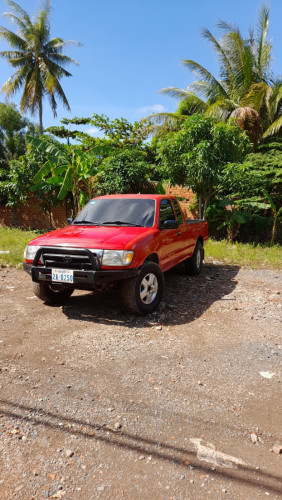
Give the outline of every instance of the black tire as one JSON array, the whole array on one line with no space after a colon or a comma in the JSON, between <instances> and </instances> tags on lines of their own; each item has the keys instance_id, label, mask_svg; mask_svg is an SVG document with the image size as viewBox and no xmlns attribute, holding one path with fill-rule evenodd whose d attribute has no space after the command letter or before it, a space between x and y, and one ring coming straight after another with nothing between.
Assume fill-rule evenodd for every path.
<instances>
[{"instance_id":1,"label":"black tire","mask_svg":"<svg viewBox=\"0 0 282 500\"><path fill-rule=\"evenodd\" d=\"M192 257L186 260L185 263L185 271L187 274L194 275L198 275L201 273L204 255L203 244L199 241L197 241Z\"/></svg>"},{"instance_id":2,"label":"black tire","mask_svg":"<svg viewBox=\"0 0 282 500\"><path fill-rule=\"evenodd\" d=\"M142 267L138 276L134 278L126 280L122 283L122 302L125 309L136 314L140 314L144 315L153 312L159 304L162 298L164 287L164 277L162 271L156 263L150 262L146 262Z\"/></svg>"},{"instance_id":3,"label":"black tire","mask_svg":"<svg viewBox=\"0 0 282 500\"><path fill-rule=\"evenodd\" d=\"M32 282L33 293L40 299L48 303L59 304L63 302L69 298L72 294L74 290L72 288L68 288L63 285L48 285L50 284Z\"/></svg>"}]
</instances>

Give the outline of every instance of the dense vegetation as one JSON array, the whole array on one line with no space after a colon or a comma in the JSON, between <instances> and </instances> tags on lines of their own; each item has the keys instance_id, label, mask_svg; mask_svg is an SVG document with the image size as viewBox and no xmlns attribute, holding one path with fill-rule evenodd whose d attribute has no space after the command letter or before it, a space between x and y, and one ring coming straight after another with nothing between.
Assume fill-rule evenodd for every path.
<instances>
[{"instance_id":1,"label":"dense vegetation","mask_svg":"<svg viewBox=\"0 0 282 500\"><path fill-rule=\"evenodd\" d=\"M8 95L23 87L21 110L39 111L39 127L22 117L15 105L0 104L0 203L12 206L16 214L17 204L27 202L32 192L47 213L56 203L69 202L74 215L93 196L106 193L147 192L163 192L165 183L186 185L196 194L196 207L199 217L208 218L212 236L219 238L226 237L230 240L256 242L281 240L282 192L282 141L281 137L282 113L282 83L271 70L272 46L268 39L269 13L267 7L262 7L256 29L243 38L238 28L222 22L223 38L219 41L206 28L202 35L209 41L219 57L219 77L215 77L198 63L187 59L183 62L187 68L195 72L200 79L187 89L168 88L162 91L180 100L175 113L156 114L140 122L131 123L123 118L111 120L103 114L62 120L60 126L42 130L42 104L44 95L49 95L51 107L56 112L56 97L60 97L68 108L68 102L59 81L62 76L71 76L64 68L65 63L76 62L61 53L65 43L61 38L51 39L49 23L50 5L48 0L33 22L25 11L12 0L6 0L13 11L9 15L19 29L16 34L0 26L0 34L15 50L0 53L17 71L2 87ZM99 137L93 137L81 130L83 124L100 130ZM44 61L39 68L35 66L38 60Z\"/></svg>"}]
</instances>

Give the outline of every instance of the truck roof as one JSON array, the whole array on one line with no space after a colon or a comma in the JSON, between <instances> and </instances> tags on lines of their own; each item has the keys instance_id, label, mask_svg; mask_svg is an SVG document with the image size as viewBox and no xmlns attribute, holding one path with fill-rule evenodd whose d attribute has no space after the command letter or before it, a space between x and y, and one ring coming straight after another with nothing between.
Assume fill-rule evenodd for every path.
<instances>
[{"instance_id":1,"label":"truck roof","mask_svg":"<svg viewBox=\"0 0 282 500\"><path fill-rule=\"evenodd\" d=\"M118 199L123 198L128 199L132 198L149 199L155 199L153 200L162 199L175 199L175 196L171 195L153 194L115 194L113 195L108 195L98 196L94 198L97 199Z\"/></svg>"}]
</instances>

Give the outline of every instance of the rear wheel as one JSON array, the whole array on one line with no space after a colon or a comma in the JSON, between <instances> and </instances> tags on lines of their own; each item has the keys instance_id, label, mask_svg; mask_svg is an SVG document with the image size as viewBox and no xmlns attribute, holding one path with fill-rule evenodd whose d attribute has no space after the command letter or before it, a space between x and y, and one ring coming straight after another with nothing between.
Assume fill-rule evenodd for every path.
<instances>
[{"instance_id":1,"label":"rear wheel","mask_svg":"<svg viewBox=\"0 0 282 500\"><path fill-rule=\"evenodd\" d=\"M185 271L187 274L196 275L200 274L202 267L203 260L204 256L204 252L202 243L199 240L196 244L192 257L186 260L185 263Z\"/></svg>"},{"instance_id":2,"label":"rear wheel","mask_svg":"<svg viewBox=\"0 0 282 500\"><path fill-rule=\"evenodd\" d=\"M138 276L127 280L122 283L122 301L125 308L130 311L136 314L148 314L155 310L162 298L164 287L164 277L162 271L156 263L148 262L143 265Z\"/></svg>"},{"instance_id":3,"label":"rear wheel","mask_svg":"<svg viewBox=\"0 0 282 500\"><path fill-rule=\"evenodd\" d=\"M33 293L40 299L48 303L52 303L56 304L61 303L67 299L71 296L74 290L70 288L68 288L63 285L51 285L43 283L38 283L32 282Z\"/></svg>"}]
</instances>

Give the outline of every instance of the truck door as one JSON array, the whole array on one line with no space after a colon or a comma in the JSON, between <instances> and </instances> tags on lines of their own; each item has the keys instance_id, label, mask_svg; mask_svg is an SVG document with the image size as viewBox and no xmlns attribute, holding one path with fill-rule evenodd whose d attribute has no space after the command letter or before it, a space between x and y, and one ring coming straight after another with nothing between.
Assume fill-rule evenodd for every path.
<instances>
[{"instance_id":1,"label":"truck door","mask_svg":"<svg viewBox=\"0 0 282 500\"><path fill-rule=\"evenodd\" d=\"M167 220L176 220L176 219L170 200L166 199L162 199L160 202L159 211L159 230L160 228L158 251L160 267L164 271L172 267L177 264L178 260L179 243L178 240L178 229L164 229L164 222Z\"/></svg>"},{"instance_id":2,"label":"truck door","mask_svg":"<svg viewBox=\"0 0 282 500\"><path fill-rule=\"evenodd\" d=\"M180 261L186 258L191 255L191 251L193 254L193 250L195 242L191 228L183 219L179 204L176 200L172 200L172 202L177 219L179 223L178 238L178 256Z\"/></svg>"}]
</instances>

